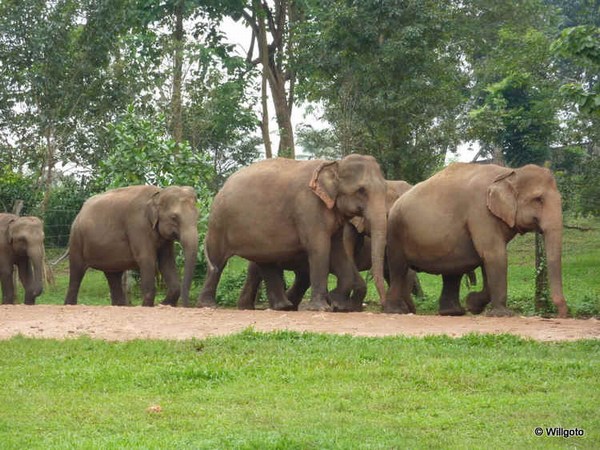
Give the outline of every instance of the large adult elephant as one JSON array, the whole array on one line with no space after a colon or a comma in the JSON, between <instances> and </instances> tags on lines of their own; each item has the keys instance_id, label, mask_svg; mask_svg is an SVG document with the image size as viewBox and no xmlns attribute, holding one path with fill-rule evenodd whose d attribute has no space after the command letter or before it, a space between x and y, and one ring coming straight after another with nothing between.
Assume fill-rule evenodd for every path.
<instances>
[{"instance_id":1,"label":"large adult elephant","mask_svg":"<svg viewBox=\"0 0 600 450\"><path fill-rule=\"evenodd\" d=\"M208 274L197 306L214 306L215 293L224 265L231 256L237 255L259 264L267 282L273 281L272 291L276 292L275 309L294 309L294 305L286 298L281 280L279 262L304 258L308 260L312 295L307 309L316 310L331 310L331 303L327 288L327 277L329 272L332 235L339 232L345 221L357 215L365 217L371 223L373 271L374 279L381 299L384 295L383 270L386 230L386 185L379 166L373 157L353 154L338 161L299 161L280 158L262 161L242 169L229 178L214 200L208 226L205 247L208 264ZM346 264L353 264L346 257Z\"/></svg>"},{"instance_id":2,"label":"large adult elephant","mask_svg":"<svg viewBox=\"0 0 600 450\"><path fill-rule=\"evenodd\" d=\"M15 288L13 278L14 266L18 268L19 277L25 291L24 303L28 305L35 305L35 299L43 292L44 268L44 238L43 223L39 218L30 216L22 217L7 213L0 213L0 280L2 288L2 304L12 304L15 300Z\"/></svg>"},{"instance_id":3,"label":"large adult elephant","mask_svg":"<svg viewBox=\"0 0 600 450\"><path fill-rule=\"evenodd\" d=\"M146 185L118 188L92 197L85 202L72 225L69 246L70 278L65 304L76 304L80 285L87 268L94 268L104 272L108 282L112 305L122 305L126 303L121 281L125 270L140 269L143 306L154 306L156 267L160 271L167 287L167 294L163 303L175 306L181 293L184 306L188 305L190 288L197 257L198 245L196 195L193 188L174 186L163 189L153 186ZM175 260L174 243L175 239L181 242L185 259L183 283L181 289Z\"/></svg>"},{"instance_id":4,"label":"large adult elephant","mask_svg":"<svg viewBox=\"0 0 600 450\"><path fill-rule=\"evenodd\" d=\"M339 298L334 307L338 311L362 311L362 303L366 294L366 284L360 275L360 271L370 270L372 266L372 249L370 235L370 224L361 216L356 216L344 224L344 229L333 236L331 242L330 265L329 272L337 276L337 285L334 292ZM309 266L307 258L298 257L292 261L281 261L276 264L280 270L279 277L283 278L283 270L293 270L295 275L294 283L286 292L287 298L297 309L310 285ZM237 303L239 309L254 309L259 286L264 277L259 264L249 261L246 279ZM386 212L390 209L396 199L410 189L412 185L404 181L398 180L386 180ZM276 308L277 304L273 302L274 294L267 287L267 297L271 308ZM355 268L345 263L348 255L353 255Z\"/></svg>"},{"instance_id":5,"label":"large adult elephant","mask_svg":"<svg viewBox=\"0 0 600 450\"><path fill-rule=\"evenodd\" d=\"M566 317L568 310L563 294L561 268L562 232L562 218L561 197L552 174L548 169L533 165L515 169L498 166L455 163L414 187L397 201L390 211L388 225L388 258L391 280L383 310L390 312L407 312L409 296L406 274L409 268L443 275L443 289L440 301L440 314L459 315L465 312L459 301L460 276L481 266L484 280L484 292L470 294L467 298L467 307L473 313L481 313L491 301L490 315L502 316L512 314L507 307L507 243L518 233L538 231L544 235L552 300L556 306L560 317Z\"/></svg>"}]
</instances>

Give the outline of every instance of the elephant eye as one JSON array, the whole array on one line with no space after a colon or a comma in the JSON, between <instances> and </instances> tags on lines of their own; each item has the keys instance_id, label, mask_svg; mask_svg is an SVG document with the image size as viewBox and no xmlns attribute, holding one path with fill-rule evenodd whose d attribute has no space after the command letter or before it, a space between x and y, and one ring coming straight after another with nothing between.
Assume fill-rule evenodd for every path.
<instances>
[{"instance_id":1,"label":"elephant eye","mask_svg":"<svg viewBox=\"0 0 600 450\"><path fill-rule=\"evenodd\" d=\"M365 187L361 186L357 191L357 193L361 195L366 195L367 193L367 189L366 191Z\"/></svg>"},{"instance_id":2,"label":"elephant eye","mask_svg":"<svg viewBox=\"0 0 600 450\"><path fill-rule=\"evenodd\" d=\"M539 203L542 204L544 203L544 200L542 196L536 196L534 200Z\"/></svg>"}]
</instances>

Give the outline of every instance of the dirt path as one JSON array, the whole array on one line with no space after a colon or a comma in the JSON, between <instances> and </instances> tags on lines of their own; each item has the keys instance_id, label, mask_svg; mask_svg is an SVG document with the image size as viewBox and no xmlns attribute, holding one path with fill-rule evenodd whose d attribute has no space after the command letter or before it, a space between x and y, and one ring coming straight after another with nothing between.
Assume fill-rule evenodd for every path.
<instances>
[{"instance_id":1,"label":"dirt path","mask_svg":"<svg viewBox=\"0 0 600 450\"><path fill-rule=\"evenodd\" d=\"M219 310L160 307L156 308L96 306L65 306L43 305L31 306L18 305L14 306L0 306L0 339L7 339L16 335L45 338L65 338L86 335L95 338L110 340L151 339L184 339L223 335L238 332L250 327L260 331L287 330L347 334L359 336L385 336L392 335L419 336L443 334L456 337L472 332L485 333L508 333L543 341L553 341L600 338L600 321L593 319L586 320L566 319L545 319L537 317L492 318L481 316L447 317L415 315L395 315L371 313L321 313L304 311L296 312Z\"/></svg>"}]
</instances>

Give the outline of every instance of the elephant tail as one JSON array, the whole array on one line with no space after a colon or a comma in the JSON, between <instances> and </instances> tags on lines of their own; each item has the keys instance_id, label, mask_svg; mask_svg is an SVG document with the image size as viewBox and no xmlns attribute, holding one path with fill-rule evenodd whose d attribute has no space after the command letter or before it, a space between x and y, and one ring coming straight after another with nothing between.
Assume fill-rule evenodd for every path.
<instances>
[{"instance_id":1,"label":"elephant tail","mask_svg":"<svg viewBox=\"0 0 600 450\"><path fill-rule=\"evenodd\" d=\"M55 286L55 279L54 274L50 266L47 262L48 261L44 260L44 266L43 264L44 270L44 279L46 284L50 286Z\"/></svg>"},{"instance_id":2,"label":"elephant tail","mask_svg":"<svg viewBox=\"0 0 600 450\"><path fill-rule=\"evenodd\" d=\"M208 269L209 271L213 271L217 268L216 267L211 260L209 255L208 248L208 232L204 243L204 254L205 260L207 263Z\"/></svg>"},{"instance_id":3,"label":"elephant tail","mask_svg":"<svg viewBox=\"0 0 600 450\"><path fill-rule=\"evenodd\" d=\"M62 255L56 260L50 263L50 266L54 266L61 262L62 261L68 256L70 252L69 248L67 248L67 249L63 255Z\"/></svg>"}]
</instances>

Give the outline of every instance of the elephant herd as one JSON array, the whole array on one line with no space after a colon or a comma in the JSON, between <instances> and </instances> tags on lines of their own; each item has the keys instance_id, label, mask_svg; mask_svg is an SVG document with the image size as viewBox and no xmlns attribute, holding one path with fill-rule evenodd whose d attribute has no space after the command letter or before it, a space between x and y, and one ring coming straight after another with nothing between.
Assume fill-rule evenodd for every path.
<instances>
[{"instance_id":1,"label":"elephant herd","mask_svg":"<svg viewBox=\"0 0 600 450\"><path fill-rule=\"evenodd\" d=\"M385 180L377 161L371 156L354 154L337 161L270 159L251 164L232 175L213 199L204 246L208 272L196 306L214 308L217 285L228 259L235 255L249 260L247 278L238 301L239 309L253 309L259 282L264 279L270 308L280 310L296 310L310 286L311 295L305 309L321 311L361 311L367 285L358 272L370 268L384 313L415 313L411 293L418 271L443 275L443 286L439 301L440 315L463 315L466 311L460 302L459 289L462 276L481 266L484 289L466 296L466 310L478 315L489 305L489 315L507 315L507 244L515 235L536 230L544 235L551 296L561 318L568 312L563 293L561 267L562 231L561 198L551 171L533 164L515 169L492 165L455 163L413 187L406 182ZM125 270L139 269L144 307L154 305L156 269L160 272L168 289L163 304L175 306L181 296L183 306L189 306L190 289L198 251L196 195L191 187L134 186L106 191L87 200L72 224L69 246L70 278L64 304L76 304L79 287L88 267L103 271L108 282L113 306L126 304L121 279ZM37 218L0 214L0 273L4 303L14 303L13 269L16 265L25 290L25 304L33 304L43 288L43 223ZM185 263L181 284L175 260L174 241L181 242ZM283 270L295 271L295 283L286 291ZM338 285L328 291L328 274L335 274Z\"/></svg>"}]
</instances>

